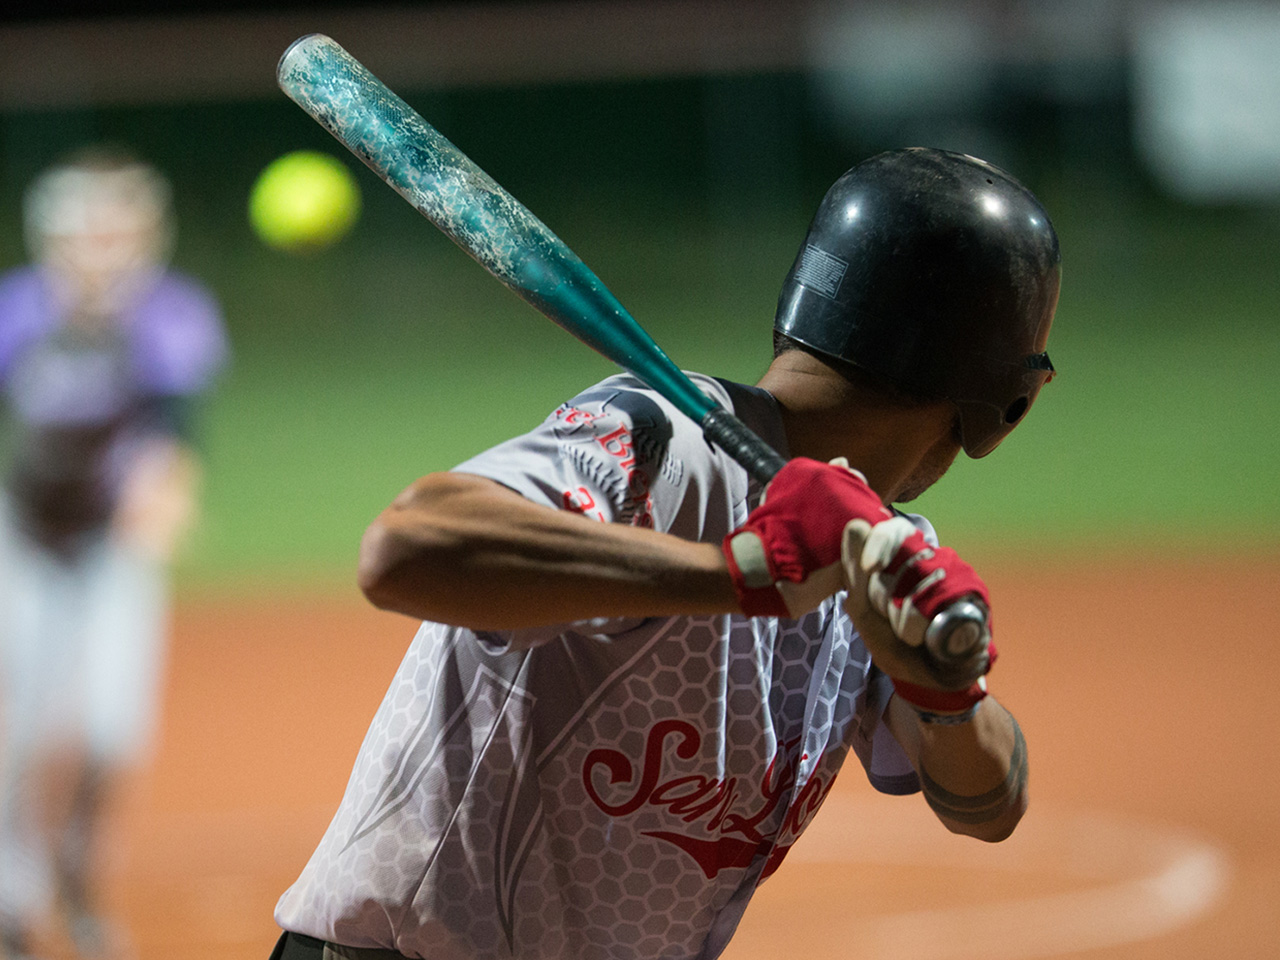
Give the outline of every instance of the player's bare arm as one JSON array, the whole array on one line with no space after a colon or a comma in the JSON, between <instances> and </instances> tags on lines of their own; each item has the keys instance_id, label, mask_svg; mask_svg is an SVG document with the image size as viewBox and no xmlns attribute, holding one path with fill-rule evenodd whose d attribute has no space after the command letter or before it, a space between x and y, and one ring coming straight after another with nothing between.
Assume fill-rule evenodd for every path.
<instances>
[{"instance_id":1,"label":"player's bare arm","mask_svg":"<svg viewBox=\"0 0 1280 960\"><path fill-rule=\"evenodd\" d=\"M891 516L858 473L799 457L787 464L769 487L769 502L718 546L626 524L595 522L578 513L537 504L493 480L460 472L430 474L411 485L371 524L362 543L359 579L366 596L379 607L426 619L480 629L520 628L600 618L742 613L799 617L839 590L843 518L869 515L878 520ZM501 601L495 604L494 587L501 585ZM752 543L744 553L743 538Z\"/></svg>"},{"instance_id":2,"label":"player's bare arm","mask_svg":"<svg viewBox=\"0 0 1280 960\"><path fill-rule=\"evenodd\" d=\"M917 769L926 801L942 823L954 832L991 842L1001 841L1011 835L1027 808L1028 759L1025 741L1014 717L992 697L984 698L971 721L948 725L923 721L920 712L896 695L891 699L885 722Z\"/></svg>"},{"instance_id":3,"label":"player's bare arm","mask_svg":"<svg viewBox=\"0 0 1280 960\"><path fill-rule=\"evenodd\" d=\"M489 479L461 473L436 473L417 480L373 521L362 540L358 573L361 589L375 606L411 616L478 629L513 629L600 617L661 616L737 612L738 606L724 556L717 545L692 542L672 535L622 524L600 523L576 513L540 505Z\"/></svg>"}]
</instances>

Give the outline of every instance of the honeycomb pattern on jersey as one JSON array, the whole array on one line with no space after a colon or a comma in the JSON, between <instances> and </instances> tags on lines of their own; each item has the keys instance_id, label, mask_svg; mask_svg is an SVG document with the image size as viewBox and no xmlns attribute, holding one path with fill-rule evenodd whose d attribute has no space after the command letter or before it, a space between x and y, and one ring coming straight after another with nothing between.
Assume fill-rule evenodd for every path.
<instances>
[{"instance_id":1,"label":"honeycomb pattern on jersey","mask_svg":"<svg viewBox=\"0 0 1280 960\"><path fill-rule=\"evenodd\" d=\"M754 877L785 813L778 804L764 817L769 766L779 745L791 743L803 778L811 774L829 740L834 745L814 779L828 784L843 760L845 733L865 676L865 655L848 665L849 626L830 603L801 622L711 618L670 621L680 629L629 639L608 664L636 660L616 677L593 677L601 686L593 705L569 730L542 731L546 742L535 742L538 702L554 700L577 677L535 692L521 687L527 653L491 658L472 673L459 669L461 646L450 654L433 625L418 634L370 729L341 810L298 887L309 892L300 912L329 918L334 938L351 942L350 931L383 928L384 939L422 924L419 940L401 939L400 950L434 956L511 957L510 942L520 945L519 957L643 958L696 955L713 921L748 876ZM811 706L810 737L800 747L812 670L825 649L833 653ZM665 721L676 726L652 749L655 727ZM436 690L430 701L419 703L412 690ZM698 741L691 757L680 755L691 734ZM601 809L601 803L628 810L618 818ZM719 639L725 622L732 625L728 644ZM603 756L628 768L614 774Z\"/></svg>"},{"instance_id":2,"label":"honeycomb pattern on jersey","mask_svg":"<svg viewBox=\"0 0 1280 960\"><path fill-rule=\"evenodd\" d=\"M723 948L736 909L812 815L859 733L854 727L869 662L836 598L799 622L725 617L644 621L610 637L542 635L535 650L487 656L467 631L426 624L412 645L367 736L338 816L296 885L283 897L276 918L286 927L361 947L393 943L404 953L438 960L575 958L613 960L689 957ZM743 521L759 496L717 465L698 428L675 414L663 400L624 377L608 380L551 415L541 428L459 467L499 480L530 499L604 521L646 517L678 536L715 542ZM727 398L716 382L699 380L710 395Z\"/></svg>"}]
</instances>

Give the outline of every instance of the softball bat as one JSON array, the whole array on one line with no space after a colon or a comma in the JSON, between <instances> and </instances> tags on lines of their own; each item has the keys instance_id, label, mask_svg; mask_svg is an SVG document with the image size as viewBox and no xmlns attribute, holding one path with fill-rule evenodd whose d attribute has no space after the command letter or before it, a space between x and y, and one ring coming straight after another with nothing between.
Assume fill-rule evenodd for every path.
<instances>
[{"instance_id":1,"label":"softball bat","mask_svg":"<svg viewBox=\"0 0 1280 960\"><path fill-rule=\"evenodd\" d=\"M702 392L672 361L590 269L550 229L335 41L319 33L296 39L282 55L277 70L278 85L298 105L415 208L514 293L571 334L651 387L700 425L705 437L766 485L786 461L736 417ZM970 612L956 609L937 614L938 653L944 653L975 629Z\"/></svg>"}]
</instances>

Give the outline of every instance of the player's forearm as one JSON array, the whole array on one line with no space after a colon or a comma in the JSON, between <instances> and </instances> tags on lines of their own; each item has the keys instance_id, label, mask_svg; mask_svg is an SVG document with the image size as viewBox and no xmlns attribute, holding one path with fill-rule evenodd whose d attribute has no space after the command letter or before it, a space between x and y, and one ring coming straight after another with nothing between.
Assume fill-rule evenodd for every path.
<instances>
[{"instance_id":1,"label":"player's forearm","mask_svg":"<svg viewBox=\"0 0 1280 960\"><path fill-rule=\"evenodd\" d=\"M991 697L984 699L975 717L969 722L951 725L922 722L914 709L896 697L889 704L896 733L902 730L921 780L924 795L932 810L950 830L992 842L1003 840L1011 834L1027 808L1027 745L1013 716Z\"/></svg>"},{"instance_id":2,"label":"player's forearm","mask_svg":"<svg viewBox=\"0 0 1280 960\"><path fill-rule=\"evenodd\" d=\"M736 610L736 597L718 545L694 543L654 531L590 520L578 514L537 505L489 480L461 474L435 474L417 481L374 521L361 543L359 585L374 605L406 615L480 629L516 628L602 617L719 613Z\"/></svg>"}]
</instances>

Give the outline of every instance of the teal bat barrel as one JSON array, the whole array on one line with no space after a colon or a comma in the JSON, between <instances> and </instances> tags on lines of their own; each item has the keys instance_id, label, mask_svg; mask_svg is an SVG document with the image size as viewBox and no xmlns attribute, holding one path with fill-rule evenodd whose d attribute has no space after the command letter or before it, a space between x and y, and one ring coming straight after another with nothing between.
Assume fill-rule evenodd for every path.
<instances>
[{"instance_id":1,"label":"teal bat barrel","mask_svg":"<svg viewBox=\"0 0 1280 960\"><path fill-rule=\"evenodd\" d=\"M765 483L785 462L739 421L712 401L675 365L598 278L550 229L331 38L316 33L296 40L283 54L276 75L283 91L419 211L517 295L591 347L643 380L701 425L709 438Z\"/></svg>"}]
</instances>

